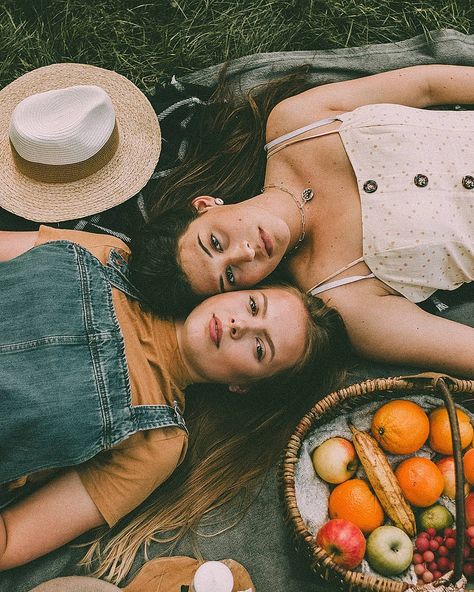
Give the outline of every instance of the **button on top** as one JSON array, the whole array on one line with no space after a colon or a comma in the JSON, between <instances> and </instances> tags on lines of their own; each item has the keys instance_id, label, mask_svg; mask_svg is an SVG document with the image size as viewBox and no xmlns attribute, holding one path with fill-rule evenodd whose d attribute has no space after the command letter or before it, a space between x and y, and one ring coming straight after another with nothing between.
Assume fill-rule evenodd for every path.
<instances>
[{"instance_id":1,"label":"button on top","mask_svg":"<svg viewBox=\"0 0 474 592\"><path fill-rule=\"evenodd\" d=\"M428 184L428 178L426 175L422 174L417 174L414 178L414 184L418 187L426 187Z\"/></svg>"},{"instance_id":2,"label":"button on top","mask_svg":"<svg viewBox=\"0 0 474 592\"><path fill-rule=\"evenodd\" d=\"M474 176L468 175L467 175L462 178L462 184L465 189L474 189Z\"/></svg>"},{"instance_id":3,"label":"button on top","mask_svg":"<svg viewBox=\"0 0 474 592\"><path fill-rule=\"evenodd\" d=\"M378 186L375 180L368 180L364 183L363 188L366 193L373 193L376 191L377 191Z\"/></svg>"}]
</instances>

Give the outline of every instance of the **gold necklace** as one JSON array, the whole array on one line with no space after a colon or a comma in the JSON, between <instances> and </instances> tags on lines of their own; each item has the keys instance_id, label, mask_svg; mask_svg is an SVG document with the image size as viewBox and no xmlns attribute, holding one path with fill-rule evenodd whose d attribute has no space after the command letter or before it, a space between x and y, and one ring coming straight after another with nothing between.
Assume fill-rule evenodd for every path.
<instances>
[{"instance_id":1,"label":"gold necklace","mask_svg":"<svg viewBox=\"0 0 474 592\"><path fill-rule=\"evenodd\" d=\"M286 253L286 257L298 249L305 236L305 221L306 223L304 207L306 203L312 200L314 196L314 191L310 188L306 188L301 192L301 196L299 201L295 194L285 187L272 184L270 184L263 187L261 192L264 193L265 189L270 188L275 188L281 191L286 193L292 197L300 212L301 220L301 226L300 235L297 242L293 248Z\"/></svg>"}]
</instances>

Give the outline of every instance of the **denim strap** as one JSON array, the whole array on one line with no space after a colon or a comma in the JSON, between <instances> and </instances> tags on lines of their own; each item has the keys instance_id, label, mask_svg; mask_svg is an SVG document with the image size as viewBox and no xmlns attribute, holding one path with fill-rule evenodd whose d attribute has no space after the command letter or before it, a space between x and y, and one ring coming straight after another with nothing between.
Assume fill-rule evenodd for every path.
<instances>
[{"instance_id":1,"label":"denim strap","mask_svg":"<svg viewBox=\"0 0 474 592\"><path fill-rule=\"evenodd\" d=\"M128 263L125 258L121 255L119 251L115 249L111 249L108 259L107 266L105 267L110 283L115 287L126 294L131 298L137 300L141 299L139 291L132 284L129 279L129 268Z\"/></svg>"},{"instance_id":2,"label":"denim strap","mask_svg":"<svg viewBox=\"0 0 474 592\"><path fill-rule=\"evenodd\" d=\"M133 413L137 426L138 431L166 427L178 427L188 432L182 413L176 400L173 406L165 405L142 405L133 407Z\"/></svg>"}]
</instances>

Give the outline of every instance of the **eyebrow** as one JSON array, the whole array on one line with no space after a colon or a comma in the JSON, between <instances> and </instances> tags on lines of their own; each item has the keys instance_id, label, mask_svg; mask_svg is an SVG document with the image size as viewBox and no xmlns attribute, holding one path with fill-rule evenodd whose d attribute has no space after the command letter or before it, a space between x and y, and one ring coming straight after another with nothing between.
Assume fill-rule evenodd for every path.
<instances>
[{"instance_id":1,"label":"eyebrow","mask_svg":"<svg viewBox=\"0 0 474 592\"><path fill-rule=\"evenodd\" d=\"M203 243L198 232L197 237L198 243L201 249L211 258L213 258L213 255L209 250ZM222 276L220 276L219 279L219 283L220 293L225 292L224 285L224 281Z\"/></svg>"},{"instance_id":2,"label":"eyebrow","mask_svg":"<svg viewBox=\"0 0 474 592\"><path fill-rule=\"evenodd\" d=\"M270 362L272 361L275 355L275 347L273 342L270 336L266 330L265 329L264 334L265 336L269 345L271 352L271 357L269 361ZM261 295L263 299L263 304L262 317L265 318L266 316L268 305L268 299L264 292L260 292Z\"/></svg>"},{"instance_id":3,"label":"eyebrow","mask_svg":"<svg viewBox=\"0 0 474 592\"><path fill-rule=\"evenodd\" d=\"M213 258L213 256L211 253L203 243L200 238L199 234L197 234L197 237L198 243L201 248L209 257Z\"/></svg>"}]
</instances>

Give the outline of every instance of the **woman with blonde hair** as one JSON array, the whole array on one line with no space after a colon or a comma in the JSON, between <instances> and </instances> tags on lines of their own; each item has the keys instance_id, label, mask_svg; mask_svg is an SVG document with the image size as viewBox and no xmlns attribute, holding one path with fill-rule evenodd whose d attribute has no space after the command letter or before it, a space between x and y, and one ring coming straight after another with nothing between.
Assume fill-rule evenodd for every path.
<instances>
[{"instance_id":1,"label":"woman with blonde hair","mask_svg":"<svg viewBox=\"0 0 474 592\"><path fill-rule=\"evenodd\" d=\"M211 297L182 319L159 318L144 309L141 295L129 279L129 247L117 237L41 226L38 232L0 232L0 275L2 310L0 325L0 571L21 565L51 551L92 528L104 525L118 529L118 535L98 558L114 578L122 578L141 543L155 531L167 527L189 529L208 510L236 493L267 465L297 409L340 377L348 344L340 315L318 299L307 297L292 286L269 286ZM1 91L2 104L3 204L39 220L55 212L58 219L100 208L100 199L124 199L141 187L159 155L159 125L151 107L136 87L115 73L77 64L58 64L25 75ZM217 395L208 387L193 397L184 415L186 386L220 384ZM122 533L122 519L142 503L129 530ZM132 108L141 103L143 136ZM156 501L146 501L155 489L163 487ZM143 169L135 170L142 155L145 160Z\"/></svg>"}]
</instances>

